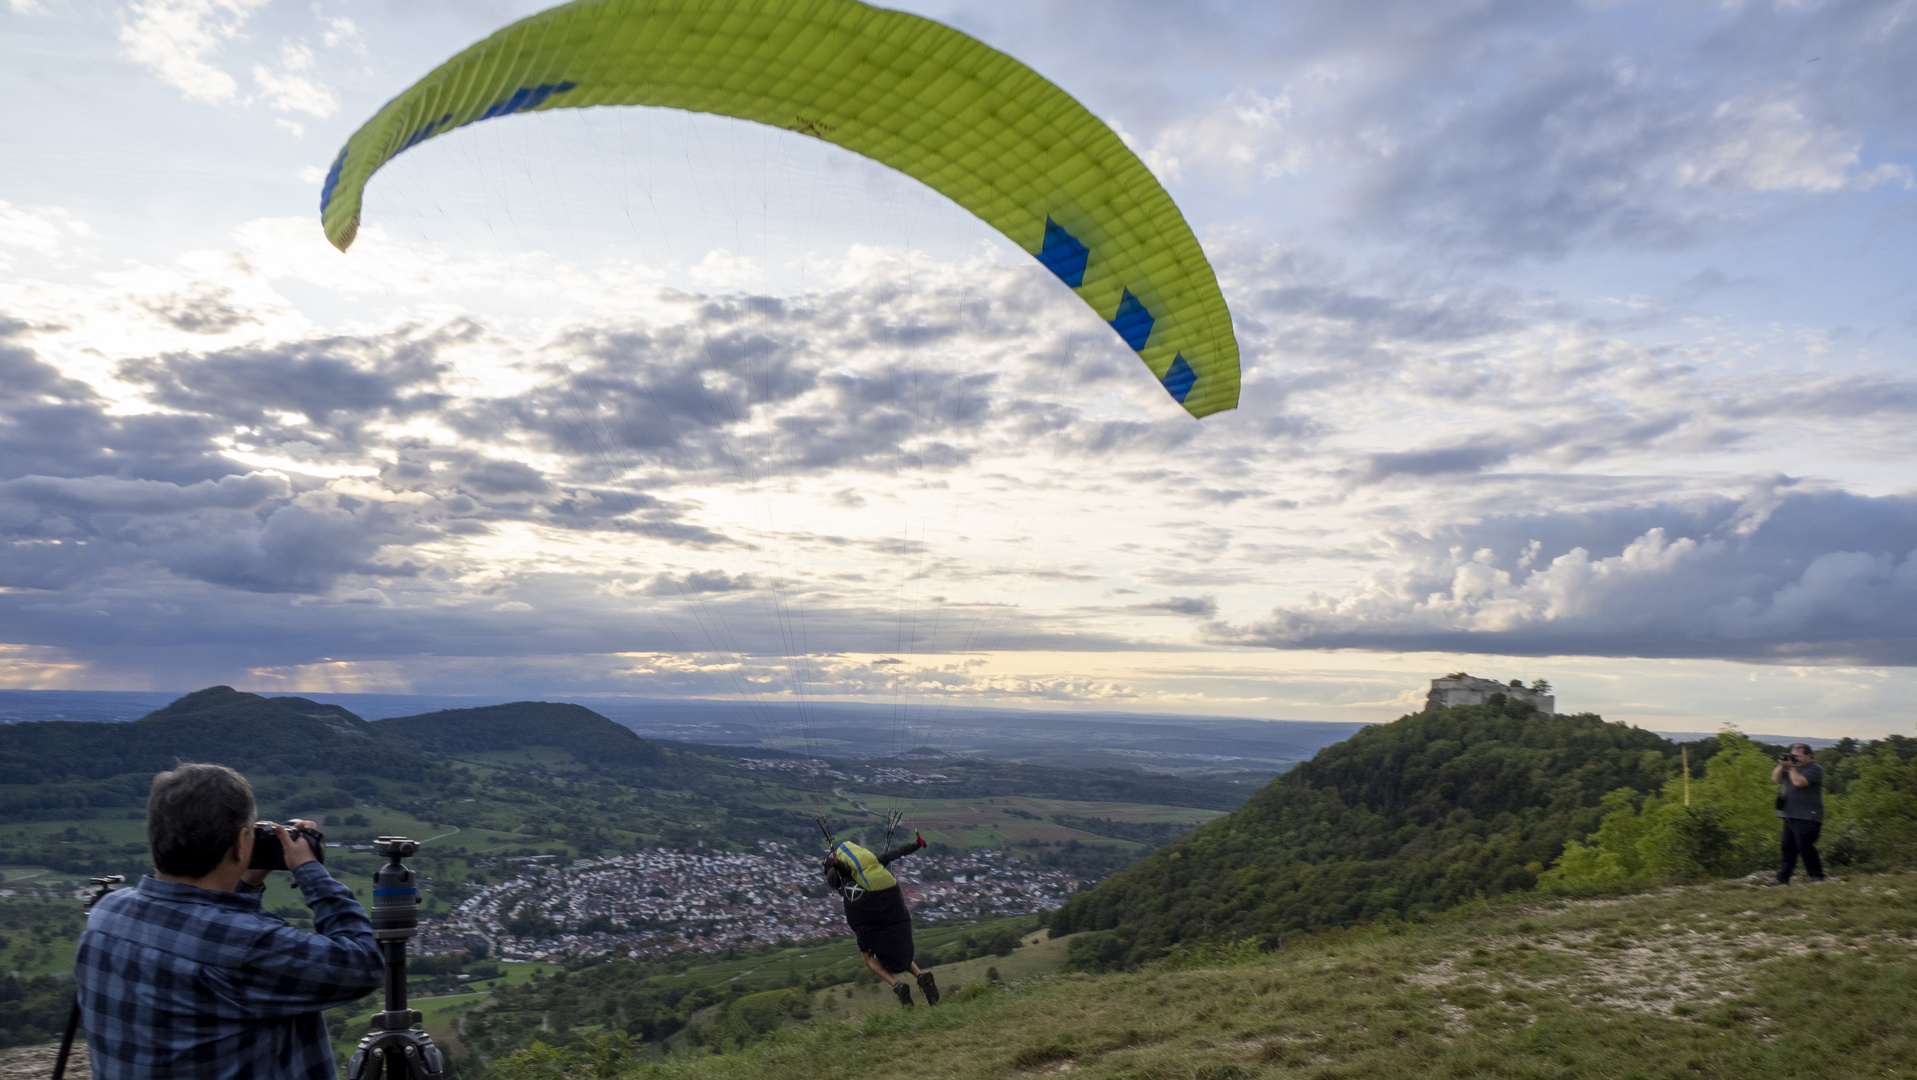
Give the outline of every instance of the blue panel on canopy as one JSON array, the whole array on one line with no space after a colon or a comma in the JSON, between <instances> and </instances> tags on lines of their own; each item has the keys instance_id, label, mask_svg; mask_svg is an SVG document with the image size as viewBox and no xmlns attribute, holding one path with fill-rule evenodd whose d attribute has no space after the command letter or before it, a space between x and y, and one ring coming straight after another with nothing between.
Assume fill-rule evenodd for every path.
<instances>
[{"instance_id":1,"label":"blue panel on canopy","mask_svg":"<svg viewBox=\"0 0 1917 1080\"><path fill-rule=\"evenodd\" d=\"M1183 404L1197 381L1197 374L1180 353L1176 355L1167 373L1160 381L1175 400Z\"/></svg>"},{"instance_id":2,"label":"blue panel on canopy","mask_svg":"<svg viewBox=\"0 0 1917 1080\"><path fill-rule=\"evenodd\" d=\"M1042 249L1035 257L1069 286L1076 288L1082 285L1089 261L1089 249L1048 217Z\"/></svg>"},{"instance_id":3,"label":"blue panel on canopy","mask_svg":"<svg viewBox=\"0 0 1917 1080\"><path fill-rule=\"evenodd\" d=\"M1134 351L1142 352L1147 344L1155 319L1141 302L1127 288L1123 293L1117 312L1110 324Z\"/></svg>"}]
</instances>

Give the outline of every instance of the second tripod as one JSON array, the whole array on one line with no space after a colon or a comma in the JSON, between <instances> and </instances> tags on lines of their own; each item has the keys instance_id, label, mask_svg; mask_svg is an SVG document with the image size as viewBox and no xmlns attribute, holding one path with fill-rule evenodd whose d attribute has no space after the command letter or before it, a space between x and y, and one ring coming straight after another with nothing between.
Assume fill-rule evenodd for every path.
<instances>
[{"instance_id":1,"label":"second tripod","mask_svg":"<svg viewBox=\"0 0 1917 1080\"><path fill-rule=\"evenodd\" d=\"M416 933L420 898L416 875L400 861L416 854L420 844L404 837L384 836L375 840L374 851L389 862L375 873L371 921L385 961L385 1009L372 1018L371 1031L361 1039L347 1067L347 1080L439 1080L445 1071L442 1055L427 1033L416 1028L422 1014L407 1005L406 942Z\"/></svg>"}]
</instances>

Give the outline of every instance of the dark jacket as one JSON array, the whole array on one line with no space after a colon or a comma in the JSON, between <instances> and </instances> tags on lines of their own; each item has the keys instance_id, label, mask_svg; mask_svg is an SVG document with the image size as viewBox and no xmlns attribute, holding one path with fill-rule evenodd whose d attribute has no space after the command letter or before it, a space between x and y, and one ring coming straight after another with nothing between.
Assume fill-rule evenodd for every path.
<instances>
[{"instance_id":1,"label":"dark jacket","mask_svg":"<svg viewBox=\"0 0 1917 1080\"><path fill-rule=\"evenodd\" d=\"M1799 772L1809 782L1807 787L1798 788L1791 781L1787 771L1779 786L1779 793L1776 803L1776 815L1781 818L1816 821L1823 821L1824 809L1821 792L1822 768L1815 761L1799 766Z\"/></svg>"}]
</instances>

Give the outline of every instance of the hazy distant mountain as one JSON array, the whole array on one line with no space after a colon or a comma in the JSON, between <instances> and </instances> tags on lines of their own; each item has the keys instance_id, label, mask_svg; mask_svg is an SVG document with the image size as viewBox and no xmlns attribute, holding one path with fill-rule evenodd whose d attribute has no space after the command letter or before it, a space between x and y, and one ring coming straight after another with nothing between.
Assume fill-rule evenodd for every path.
<instances>
[{"instance_id":1,"label":"hazy distant mountain","mask_svg":"<svg viewBox=\"0 0 1917 1080\"><path fill-rule=\"evenodd\" d=\"M166 705L180 695L173 693L107 691L23 690L0 690L0 725L32 721L65 720L88 722L120 722L131 721Z\"/></svg>"},{"instance_id":2,"label":"hazy distant mountain","mask_svg":"<svg viewBox=\"0 0 1917 1080\"><path fill-rule=\"evenodd\" d=\"M1262 782L1353 734L1366 724L1100 712L1059 712L934 704L910 706L838 702L780 703L597 697L572 702L650 739L784 751L822 757L892 757L922 747L957 756L1075 768L1128 768L1197 778L1243 774L1235 779ZM34 720L132 720L168 703L172 695L63 691L0 691L0 724ZM335 704L373 722L453 711L476 721L475 710L505 707L483 698L392 694L314 694L308 700Z\"/></svg>"}]
</instances>

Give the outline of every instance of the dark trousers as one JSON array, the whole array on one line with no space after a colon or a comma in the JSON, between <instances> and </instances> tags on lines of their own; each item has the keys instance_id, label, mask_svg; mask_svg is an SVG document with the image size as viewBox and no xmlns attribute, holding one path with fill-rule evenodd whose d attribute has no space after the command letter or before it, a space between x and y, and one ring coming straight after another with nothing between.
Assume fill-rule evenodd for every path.
<instances>
[{"instance_id":1,"label":"dark trousers","mask_svg":"<svg viewBox=\"0 0 1917 1080\"><path fill-rule=\"evenodd\" d=\"M1821 821L1786 818L1782 820L1782 859L1778 873L1778 881L1788 882L1801 855L1807 874L1813 879L1823 879L1824 871L1816 843L1821 833Z\"/></svg>"}]
</instances>

